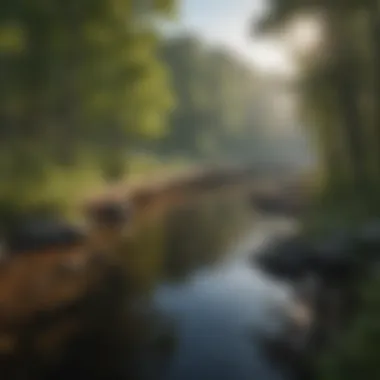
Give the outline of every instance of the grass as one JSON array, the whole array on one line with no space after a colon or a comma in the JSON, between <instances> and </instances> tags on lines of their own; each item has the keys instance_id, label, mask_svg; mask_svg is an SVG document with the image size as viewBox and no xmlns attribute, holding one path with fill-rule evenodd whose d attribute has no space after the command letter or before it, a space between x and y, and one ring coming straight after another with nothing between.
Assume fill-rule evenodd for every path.
<instances>
[{"instance_id":1,"label":"grass","mask_svg":"<svg viewBox=\"0 0 380 380\"><path fill-rule=\"evenodd\" d=\"M81 204L92 195L101 193L106 190L108 185L100 168L93 163L84 161L82 164L75 167L60 167L46 165L44 169L45 174L41 179L37 181L25 179L21 181L11 180L1 182L0 187L0 198L2 202L1 208L10 212L13 210L27 210L43 205L54 208L59 212L70 218L76 218ZM126 165L126 176L120 180L128 185L142 180L145 178L149 179L154 174L161 173L165 174L185 170L189 165L187 161L182 159L167 161L161 160L153 156L145 155L134 155Z\"/></svg>"}]
</instances>

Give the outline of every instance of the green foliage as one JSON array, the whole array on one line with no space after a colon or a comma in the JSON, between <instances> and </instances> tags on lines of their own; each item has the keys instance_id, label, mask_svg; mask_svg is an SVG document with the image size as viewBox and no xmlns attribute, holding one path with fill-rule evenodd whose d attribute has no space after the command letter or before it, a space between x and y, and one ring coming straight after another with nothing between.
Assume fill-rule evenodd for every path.
<instances>
[{"instance_id":1,"label":"green foliage","mask_svg":"<svg viewBox=\"0 0 380 380\"><path fill-rule=\"evenodd\" d=\"M11 190L2 193L4 203L8 202L7 193L20 202L26 192L33 193L33 188L38 187L52 175L49 168L63 166L83 166L81 159L83 153L96 157L101 166L113 176L121 177L125 164L125 151L133 140L139 137L157 139L165 133L167 112L172 106L173 99L167 83L165 68L156 57L156 51L159 41L154 25L154 16L170 16L174 8L174 1L149 1L144 9L139 9L133 0L102 0L80 1L6 0L1 3L0 20L0 75L1 79L0 102L0 148L2 152L2 180Z\"/></svg>"},{"instance_id":2,"label":"green foliage","mask_svg":"<svg viewBox=\"0 0 380 380\"><path fill-rule=\"evenodd\" d=\"M262 30L273 30L280 26L282 28L290 25L295 16L319 17L325 38L318 51L300 62L303 71L301 85L303 108L306 123L314 127L312 133L319 141L321 157L328 182L327 192L340 190L342 197L348 191L356 197L370 198L368 192L373 187L379 188L377 177L380 171L380 148L379 144L380 120L378 113L380 83L377 79L380 54L377 23L380 23L380 9L374 0L363 1L353 0L348 2L317 0L306 1L292 0L273 0L270 12L262 21Z\"/></svg>"},{"instance_id":3,"label":"green foliage","mask_svg":"<svg viewBox=\"0 0 380 380\"><path fill-rule=\"evenodd\" d=\"M213 48L190 36L183 36L166 41L161 48L161 56L168 66L173 90L177 97L177 101L170 118L171 132L162 141L159 145L162 151L176 151L187 155L206 158L215 158L220 157L231 160L236 155L245 160L253 159L255 153L265 137L265 129L270 129L274 122L269 113L265 112L265 106L270 101L267 96L268 88L255 71L229 52L219 48Z\"/></svg>"},{"instance_id":4,"label":"green foliage","mask_svg":"<svg viewBox=\"0 0 380 380\"><path fill-rule=\"evenodd\" d=\"M260 26L262 31L273 30L290 22L294 16L311 15L323 15L324 40L318 52L301 63L302 73L301 93L305 119L313 128L312 132L319 140L321 160L323 164L325 183L324 189L306 226L311 233L321 233L341 227L356 230L358 226L370 218L378 217L380 210L379 192L380 154L380 78L379 73L380 51L380 8L377 0L330 1L326 0L272 0L270 12ZM379 378L378 353L380 346L380 326L379 319L380 305L379 280L368 278L362 292L364 304L358 318L339 341L336 347L330 347L322 357L318 379L342 379Z\"/></svg>"},{"instance_id":5,"label":"green foliage","mask_svg":"<svg viewBox=\"0 0 380 380\"><path fill-rule=\"evenodd\" d=\"M0 202L5 204L38 202L49 196L41 190L55 186L55 173L78 173L89 165L110 181L123 179L128 172L127 153L143 147L160 155L183 156L200 159L233 161L254 160L268 148L270 138L267 133L276 122L268 108L270 96L267 86L255 71L225 49L209 47L191 36L163 41L156 25L160 18L172 18L176 13L177 2L170 0L138 1L132 0L16 0L4 0L0 7L0 148L1 152L0 173L3 184L0 193ZM66 190L67 202L73 192Z\"/></svg>"},{"instance_id":6,"label":"green foliage","mask_svg":"<svg viewBox=\"0 0 380 380\"><path fill-rule=\"evenodd\" d=\"M157 134L162 127L162 115L171 104L171 98L166 85L163 69L155 57L155 50L158 42L153 29L146 26L142 30L138 25L140 16L132 7L132 1L100 0L80 2L72 0L63 2L53 1L48 3L40 1L9 2L0 16L0 47L3 53L0 62L1 70L4 81L1 93L2 98L0 116L4 121L2 131L9 142L13 130L17 128L17 139L44 140L58 149L64 144L70 152L78 141L87 141L94 136L101 138L106 134L114 137L105 142L115 147L114 139L126 138L132 133ZM170 11L171 1L153 3L146 13Z\"/></svg>"},{"instance_id":7,"label":"green foliage","mask_svg":"<svg viewBox=\"0 0 380 380\"><path fill-rule=\"evenodd\" d=\"M363 310L350 329L342 338L337 346L330 349L326 352L320 360L319 375L319 379L348 380L353 380L365 378L379 378L380 374L380 370L378 364L378 353L380 349L380 324L379 320L380 314L380 284L379 279L375 279L365 285L362 290L363 300L364 305Z\"/></svg>"}]
</instances>

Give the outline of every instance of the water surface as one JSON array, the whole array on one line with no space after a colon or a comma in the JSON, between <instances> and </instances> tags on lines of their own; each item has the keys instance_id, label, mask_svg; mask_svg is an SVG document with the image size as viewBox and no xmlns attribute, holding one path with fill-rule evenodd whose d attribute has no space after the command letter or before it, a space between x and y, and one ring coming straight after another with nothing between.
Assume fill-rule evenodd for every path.
<instances>
[{"instance_id":1,"label":"water surface","mask_svg":"<svg viewBox=\"0 0 380 380\"><path fill-rule=\"evenodd\" d=\"M175 342L172 350L163 359L155 360L151 357L146 362L148 377L166 380L234 380L257 379L274 380L286 378L286 374L270 361L262 347L262 339L281 334L287 321L292 294L285 284L276 283L252 266L250 258L277 233L286 233L294 227L289 221L277 220L266 220L255 215L249 207L245 197L240 194L230 194L213 198L207 198L173 211L162 223L163 247L162 275L153 288L153 303L155 308L166 317Z\"/></svg>"}]
</instances>

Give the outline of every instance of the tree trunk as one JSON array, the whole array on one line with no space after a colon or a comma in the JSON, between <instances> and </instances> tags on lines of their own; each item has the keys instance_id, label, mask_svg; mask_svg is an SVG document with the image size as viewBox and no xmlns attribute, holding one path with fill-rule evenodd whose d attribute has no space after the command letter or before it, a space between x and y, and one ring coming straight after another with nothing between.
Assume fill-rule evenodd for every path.
<instances>
[{"instance_id":1,"label":"tree trunk","mask_svg":"<svg viewBox=\"0 0 380 380\"><path fill-rule=\"evenodd\" d=\"M372 43L372 65L374 83L373 92L374 99L373 106L373 119L374 123L373 128L376 137L377 143L376 147L377 149L377 166L376 164L377 172L378 177L380 174L380 6L378 0L373 0L371 6L368 11L368 15L369 25Z\"/></svg>"},{"instance_id":2,"label":"tree trunk","mask_svg":"<svg viewBox=\"0 0 380 380\"><path fill-rule=\"evenodd\" d=\"M352 176L353 190L357 196L362 196L367 187L368 177L367 173L364 129L362 123L359 105L359 94L360 88L357 73L358 68L355 55L351 47L351 37L349 31L349 25L346 19L342 15L335 12L331 12L329 26L329 36L331 39L331 79L336 88L337 102L338 111L343 125L348 154L348 158L352 168Z\"/></svg>"}]
</instances>

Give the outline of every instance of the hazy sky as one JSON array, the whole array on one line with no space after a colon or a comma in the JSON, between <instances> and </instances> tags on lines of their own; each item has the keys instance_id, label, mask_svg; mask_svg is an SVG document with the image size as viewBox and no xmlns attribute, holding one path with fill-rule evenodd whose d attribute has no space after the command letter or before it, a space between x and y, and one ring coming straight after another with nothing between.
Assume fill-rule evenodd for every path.
<instances>
[{"instance_id":1,"label":"hazy sky","mask_svg":"<svg viewBox=\"0 0 380 380\"><path fill-rule=\"evenodd\" d=\"M194 31L209 41L225 44L256 63L260 68L271 71L288 71L290 63L285 50L280 44L273 41L264 41L249 36L249 25L252 19L257 18L264 12L267 0L181 0L179 21L178 26Z\"/></svg>"}]
</instances>

